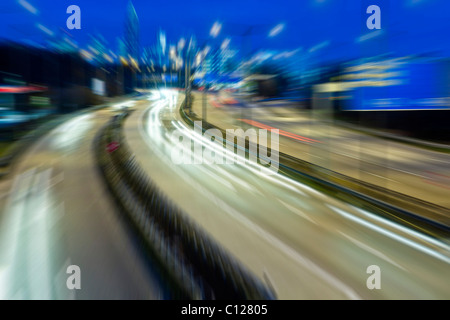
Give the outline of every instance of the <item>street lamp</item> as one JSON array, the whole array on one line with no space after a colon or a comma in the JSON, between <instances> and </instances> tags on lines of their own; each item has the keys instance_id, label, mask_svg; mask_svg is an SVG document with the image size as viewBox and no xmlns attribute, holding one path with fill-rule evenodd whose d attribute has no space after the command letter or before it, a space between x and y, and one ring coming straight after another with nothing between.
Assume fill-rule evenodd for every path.
<instances>
[{"instance_id":1,"label":"street lamp","mask_svg":"<svg viewBox=\"0 0 450 320\"><path fill-rule=\"evenodd\" d=\"M191 75L190 77L191 69L191 55L192 51L196 45L195 42L196 44L195 38L191 37L188 47L186 51L185 74L185 93L186 97L185 99L186 103L185 104L185 108L188 108L190 113L191 112L191 108L190 104L191 100L190 98L191 86L190 81L191 83Z\"/></svg>"}]
</instances>

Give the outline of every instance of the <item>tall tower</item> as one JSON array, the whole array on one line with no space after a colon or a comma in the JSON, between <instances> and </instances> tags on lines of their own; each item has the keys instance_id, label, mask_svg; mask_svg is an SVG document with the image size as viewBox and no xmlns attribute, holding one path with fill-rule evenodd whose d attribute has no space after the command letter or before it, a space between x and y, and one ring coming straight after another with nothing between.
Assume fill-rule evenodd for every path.
<instances>
[{"instance_id":1,"label":"tall tower","mask_svg":"<svg viewBox=\"0 0 450 320\"><path fill-rule=\"evenodd\" d=\"M136 12L131 0L127 4L127 13L125 25L125 35L124 39L126 49L126 53L135 60L139 61L140 52L139 37L139 20Z\"/></svg>"}]
</instances>

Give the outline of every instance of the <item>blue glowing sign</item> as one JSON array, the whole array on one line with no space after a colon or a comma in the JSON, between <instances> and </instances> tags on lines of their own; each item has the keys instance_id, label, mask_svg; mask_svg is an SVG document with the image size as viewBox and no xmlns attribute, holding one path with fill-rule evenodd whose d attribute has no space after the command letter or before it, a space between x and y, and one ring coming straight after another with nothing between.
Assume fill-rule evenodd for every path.
<instances>
[{"instance_id":1,"label":"blue glowing sign","mask_svg":"<svg viewBox=\"0 0 450 320\"><path fill-rule=\"evenodd\" d=\"M360 86L358 86L351 91L352 98L347 106L346 110L353 111L374 111L378 110L383 111L406 110L441 110L450 109L450 94L449 79L450 64L448 61L444 62L419 62L421 61L400 64L393 67L384 69L374 77L370 71L364 71L372 76L370 79L365 78Z\"/></svg>"}]
</instances>

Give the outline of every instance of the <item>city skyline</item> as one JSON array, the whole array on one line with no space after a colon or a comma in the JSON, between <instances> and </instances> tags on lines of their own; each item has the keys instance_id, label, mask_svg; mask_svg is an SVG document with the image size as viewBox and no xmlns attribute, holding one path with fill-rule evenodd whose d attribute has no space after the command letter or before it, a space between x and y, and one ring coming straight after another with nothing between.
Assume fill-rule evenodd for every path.
<instances>
[{"instance_id":1,"label":"city skyline","mask_svg":"<svg viewBox=\"0 0 450 320\"><path fill-rule=\"evenodd\" d=\"M200 39L208 38L211 27L216 22L220 22L222 27L219 37L214 41L217 46L226 39L230 40L231 46L240 49L243 42L251 42L251 49L294 50L300 48L306 51L314 51L317 47L325 49L320 52L321 58L347 58L355 54L377 53L380 49L402 55L420 52L446 55L449 51L449 45L440 43L437 35L429 30L439 28L444 32L448 27L445 23L445 12L433 12L432 16L423 14L431 9L431 3L441 2L443 8L449 7L447 3L438 0L420 1L405 0L392 3L386 0L379 1L382 11L383 31L372 35L365 27L365 3L359 5L346 1L322 1L312 0L299 3L294 1L284 1L280 3L247 1L239 5L239 10L229 10L238 7L237 1L222 3L213 2L205 5L196 0L187 5L180 1L175 1L168 4L161 2L149 4L143 1L132 1L139 18L140 29L146 32L140 39L141 48L154 46L160 30L164 30L167 41L167 46L175 44L182 38L186 39L194 35ZM111 3L104 1L93 3L83 0L76 2L81 9L82 30L66 30L65 21L68 16L65 11L70 2L64 0L54 4L46 0L36 1L28 0L16 1L10 0L2 5L1 38L37 45L48 43L54 37L65 38L80 49L86 48L92 36L101 35L110 49L117 53L117 37L123 37L128 14L126 10L129 0L122 0ZM272 38L269 33L278 25L283 25L282 31ZM419 36L427 33L427 37Z\"/></svg>"}]
</instances>

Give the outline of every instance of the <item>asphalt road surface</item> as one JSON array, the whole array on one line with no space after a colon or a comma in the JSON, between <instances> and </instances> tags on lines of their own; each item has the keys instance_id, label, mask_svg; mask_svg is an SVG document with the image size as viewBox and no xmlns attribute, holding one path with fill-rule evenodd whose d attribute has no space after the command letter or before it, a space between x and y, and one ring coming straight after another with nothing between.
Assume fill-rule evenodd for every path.
<instances>
[{"instance_id":1,"label":"asphalt road surface","mask_svg":"<svg viewBox=\"0 0 450 320\"><path fill-rule=\"evenodd\" d=\"M223 152L223 148L187 127L178 112L181 101L175 91L154 92L146 107L140 104L126 121L124 131L126 140L142 167L171 199L242 263L275 290L279 299L427 299L431 298L450 299L450 251L448 239L433 239L381 218L364 208L360 208L341 202L307 186L279 175L275 175L249 162L245 164L196 163L193 157L191 163L179 163L182 150L189 152L193 144L181 142L189 137L211 155ZM373 280L370 265L379 267L381 289L369 289ZM201 162L206 159L205 154L196 161Z\"/></svg>"},{"instance_id":2,"label":"asphalt road surface","mask_svg":"<svg viewBox=\"0 0 450 320\"><path fill-rule=\"evenodd\" d=\"M97 132L115 112L111 107L99 111L78 116L60 126L41 139L26 152L15 165L13 172L0 182L0 299L157 299L169 297L165 285L154 270L152 259L145 254L139 241L116 208L97 169L92 149L93 138ZM81 289L69 290L67 283L72 284L81 283ZM74 265L78 266L80 273L67 268Z\"/></svg>"},{"instance_id":3,"label":"asphalt road surface","mask_svg":"<svg viewBox=\"0 0 450 320\"><path fill-rule=\"evenodd\" d=\"M125 122L124 132L126 140L143 168L170 198L219 243L263 281L273 287L279 299L337 299L450 298L450 252L448 239L433 239L383 219L368 211L339 201L308 187L250 163L219 164L215 163L177 164L180 153L191 149L177 140L174 132L190 138L206 152L202 156L221 152L216 144L187 128L178 112L181 101L174 91L153 94L148 101L130 102L136 110ZM150 258L144 252L138 240L118 212L97 171L92 150L92 140L98 130L115 112L107 109L77 117L56 129L39 141L21 157L9 179L0 183L1 202L0 229L0 299L156 299L170 297ZM69 290L66 285L68 265L80 266L81 273L81 290ZM367 271L370 266L379 266L380 276L375 281ZM367 280L371 284L380 284L380 289L368 289Z\"/></svg>"},{"instance_id":4,"label":"asphalt road surface","mask_svg":"<svg viewBox=\"0 0 450 320\"><path fill-rule=\"evenodd\" d=\"M220 104L222 98L218 96L210 96L208 98L207 121L221 128L247 127L249 123L255 128L265 126L282 129L286 133L280 135L280 151L295 157L354 178L434 204L444 208L450 208L450 177L448 168L450 163L450 154L429 150L399 142L393 141L362 133L335 124L330 115L320 111L302 111L291 104L278 101L259 103L250 103L245 106ZM199 115L203 115L202 105L203 95L196 94L193 110Z\"/></svg>"}]
</instances>

